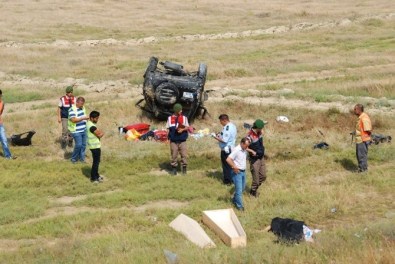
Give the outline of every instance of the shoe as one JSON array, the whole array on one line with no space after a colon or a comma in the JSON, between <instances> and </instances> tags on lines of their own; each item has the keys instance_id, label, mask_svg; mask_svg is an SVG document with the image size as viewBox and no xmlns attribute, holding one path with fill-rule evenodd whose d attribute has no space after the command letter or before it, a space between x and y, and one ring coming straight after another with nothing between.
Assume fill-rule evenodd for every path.
<instances>
[{"instance_id":1,"label":"shoe","mask_svg":"<svg viewBox=\"0 0 395 264\"><path fill-rule=\"evenodd\" d=\"M102 182L98 180L97 180L92 180L90 181L94 184L98 184Z\"/></svg>"},{"instance_id":2,"label":"shoe","mask_svg":"<svg viewBox=\"0 0 395 264\"><path fill-rule=\"evenodd\" d=\"M104 178L101 176L100 175L98 179L100 182L104 181Z\"/></svg>"},{"instance_id":3,"label":"shoe","mask_svg":"<svg viewBox=\"0 0 395 264\"><path fill-rule=\"evenodd\" d=\"M11 157L6 157L7 160L14 160L18 158L15 156L9 156Z\"/></svg>"},{"instance_id":4,"label":"shoe","mask_svg":"<svg viewBox=\"0 0 395 264\"><path fill-rule=\"evenodd\" d=\"M360 168L356 170L355 173L364 173L368 171L367 169L360 169Z\"/></svg>"},{"instance_id":5,"label":"shoe","mask_svg":"<svg viewBox=\"0 0 395 264\"><path fill-rule=\"evenodd\" d=\"M187 167L186 166L182 166L182 174L187 174Z\"/></svg>"},{"instance_id":6,"label":"shoe","mask_svg":"<svg viewBox=\"0 0 395 264\"><path fill-rule=\"evenodd\" d=\"M85 164L88 163L84 160L80 160L80 162Z\"/></svg>"},{"instance_id":7,"label":"shoe","mask_svg":"<svg viewBox=\"0 0 395 264\"><path fill-rule=\"evenodd\" d=\"M237 209L238 210L243 212L245 210L244 207L236 207Z\"/></svg>"},{"instance_id":8,"label":"shoe","mask_svg":"<svg viewBox=\"0 0 395 264\"><path fill-rule=\"evenodd\" d=\"M260 194L258 193L260 192L256 191L250 190L249 195L253 197L258 198Z\"/></svg>"},{"instance_id":9,"label":"shoe","mask_svg":"<svg viewBox=\"0 0 395 264\"><path fill-rule=\"evenodd\" d=\"M72 165L73 164L76 164L78 162L74 160L71 160Z\"/></svg>"}]
</instances>

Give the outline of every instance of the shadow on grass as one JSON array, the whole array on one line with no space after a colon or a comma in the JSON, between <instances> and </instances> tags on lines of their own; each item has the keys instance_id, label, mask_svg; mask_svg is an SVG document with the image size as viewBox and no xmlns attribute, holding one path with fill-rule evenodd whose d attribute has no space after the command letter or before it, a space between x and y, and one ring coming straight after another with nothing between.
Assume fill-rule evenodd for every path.
<instances>
[{"instance_id":1,"label":"shadow on grass","mask_svg":"<svg viewBox=\"0 0 395 264\"><path fill-rule=\"evenodd\" d=\"M207 176L211 178L215 179L222 183L223 181L223 176L222 171L214 170L210 170L212 171L207 171Z\"/></svg>"},{"instance_id":2,"label":"shadow on grass","mask_svg":"<svg viewBox=\"0 0 395 264\"><path fill-rule=\"evenodd\" d=\"M356 164L351 160L347 158L342 158L344 159L335 159L336 164L337 163L340 163L344 169L348 170L349 171L354 171L358 168Z\"/></svg>"},{"instance_id":3,"label":"shadow on grass","mask_svg":"<svg viewBox=\"0 0 395 264\"><path fill-rule=\"evenodd\" d=\"M171 169L172 169L169 163L167 162L161 162L163 163L159 163L159 167L161 171L165 171L169 174L171 174ZM179 172L179 167L178 170Z\"/></svg>"},{"instance_id":4,"label":"shadow on grass","mask_svg":"<svg viewBox=\"0 0 395 264\"><path fill-rule=\"evenodd\" d=\"M90 179L91 173L91 167L87 166L85 166L81 168L81 171L84 176L89 179Z\"/></svg>"}]
</instances>

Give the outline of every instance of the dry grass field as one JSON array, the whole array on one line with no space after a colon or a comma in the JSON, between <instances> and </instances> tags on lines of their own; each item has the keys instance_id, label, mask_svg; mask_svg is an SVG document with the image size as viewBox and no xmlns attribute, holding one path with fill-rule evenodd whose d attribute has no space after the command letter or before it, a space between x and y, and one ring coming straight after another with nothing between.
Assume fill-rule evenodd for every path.
<instances>
[{"instance_id":1,"label":"dry grass field","mask_svg":"<svg viewBox=\"0 0 395 264\"><path fill-rule=\"evenodd\" d=\"M345 1L302 0L290 1L227 0L143 1L103 0L79 1L22 0L0 2L0 86L6 106L3 116L7 136L35 129L32 147L10 147L17 160L7 161L0 156L0 263L167 263L162 250L167 249L177 254L181 263L395 263L395 146L386 142L369 148L369 173L356 175L355 145L351 144L349 133L354 129L355 117L349 112L356 103L363 103L372 119L375 133L395 136L395 3L387 0ZM246 212L236 212L248 236L247 248L231 249L202 224L202 210L229 208L233 188L221 184L221 172L218 146L210 138L188 139L189 171L187 176L170 176L166 170L169 159L169 145L152 142L127 142L118 133L117 126L148 121L154 128L163 128L166 124L147 118L134 105L141 96L144 71L151 56L180 63L188 70L195 71L200 61L208 64L208 78L205 89L210 91L206 105L212 118L194 120L195 129L221 130L217 115L227 112L237 126L239 139L247 132L242 125L261 117L269 122L265 129L268 179L261 188L261 195L257 200L244 195ZM102 185L92 185L89 181L90 164L73 165L69 162L70 150L62 151L59 144L60 127L56 121L56 106L66 86L76 83L75 94L85 96L87 109L101 111L100 126L105 132L101 170L107 179ZM292 246L276 243L274 234L262 231L275 216L304 220L308 226L321 229L314 244L302 243ZM199 222L218 246L214 249L200 249L167 225L182 212ZM323 140L331 146L328 150L314 150L313 145ZM278 115L289 116L290 123L275 122ZM251 182L251 173L247 171L248 187Z\"/></svg>"}]
</instances>

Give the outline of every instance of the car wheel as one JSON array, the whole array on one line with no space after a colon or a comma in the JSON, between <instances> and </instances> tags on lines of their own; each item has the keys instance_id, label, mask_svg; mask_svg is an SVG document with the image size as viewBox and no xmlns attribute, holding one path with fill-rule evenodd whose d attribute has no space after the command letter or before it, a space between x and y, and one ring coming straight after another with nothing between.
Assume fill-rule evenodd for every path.
<instances>
[{"instance_id":1,"label":"car wheel","mask_svg":"<svg viewBox=\"0 0 395 264\"><path fill-rule=\"evenodd\" d=\"M145 78L147 77L149 72L154 72L157 68L158 60L159 59L155 57L151 57L149 61L148 66L145 72L144 77Z\"/></svg>"},{"instance_id":2,"label":"car wheel","mask_svg":"<svg viewBox=\"0 0 395 264\"><path fill-rule=\"evenodd\" d=\"M163 82L156 88L155 95L156 100L159 104L164 105L172 105L176 103L179 96L179 93L177 88L173 83L167 82Z\"/></svg>"},{"instance_id":3,"label":"car wheel","mask_svg":"<svg viewBox=\"0 0 395 264\"><path fill-rule=\"evenodd\" d=\"M205 83L207 74L207 68L206 64L201 63L199 64L198 73L198 77L202 79L203 80L203 84Z\"/></svg>"}]
</instances>

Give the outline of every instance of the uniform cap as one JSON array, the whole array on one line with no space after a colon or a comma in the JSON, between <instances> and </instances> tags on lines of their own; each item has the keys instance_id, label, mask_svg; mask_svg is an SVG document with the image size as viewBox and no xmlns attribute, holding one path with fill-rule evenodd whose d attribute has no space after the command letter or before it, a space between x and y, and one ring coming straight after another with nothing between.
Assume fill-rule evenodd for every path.
<instances>
[{"instance_id":1,"label":"uniform cap","mask_svg":"<svg viewBox=\"0 0 395 264\"><path fill-rule=\"evenodd\" d=\"M182 110L182 105L178 103L176 103L173 107L173 111L176 112L178 112Z\"/></svg>"},{"instance_id":2,"label":"uniform cap","mask_svg":"<svg viewBox=\"0 0 395 264\"><path fill-rule=\"evenodd\" d=\"M66 93L74 92L73 91L73 86L67 86L66 89Z\"/></svg>"}]
</instances>

